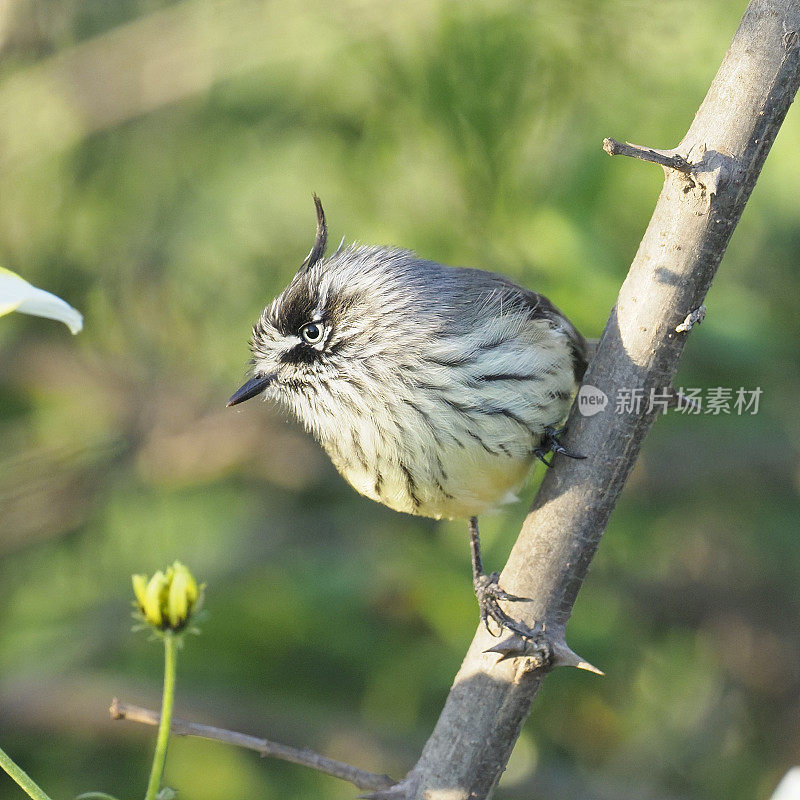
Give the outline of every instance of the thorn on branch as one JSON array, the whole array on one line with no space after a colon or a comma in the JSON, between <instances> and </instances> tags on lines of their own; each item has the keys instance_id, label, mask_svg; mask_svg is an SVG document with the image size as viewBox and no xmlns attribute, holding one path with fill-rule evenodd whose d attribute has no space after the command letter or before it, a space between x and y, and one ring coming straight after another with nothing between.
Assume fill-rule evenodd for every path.
<instances>
[{"instance_id":1,"label":"thorn on branch","mask_svg":"<svg viewBox=\"0 0 800 800\"><path fill-rule=\"evenodd\" d=\"M603 142L603 149L611 156L622 155L658 164L662 166L688 175L692 173L693 167L686 159L674 150L660 150L627 143L620 142L612 138L606 138Z\"/></svg>"},{"instance_id":2,"label":"thorn on branch","mask_svg":"<svg viewBox=\"0 0 800 800\"><path fill-rule=\"evenodd\" d=\"M485 650L484 653L496 653L501 655L498 661L515 658L526 658L530 660L530 669L539 669L549 666L552 656L552 649L549 641L543 634L531 637L524 637L518 634L514 633L497 644Z\"/></svg>"},{"instance_id":3,"label":"thorn on branch","mask_svg":"<svg viewBox=\"0 0 800 800\"><path fill-rule=\"evenodd\" d=\"M556 639L553 643L553 654L551 662L552 666L571 666L583 670L588 671L601 676L605 676L604 672L581 657L570 648L563 639Z\"/></svg>"},{"instance_id":4,"label":"thorn on branch","mask_svg":"<svg viewBox=\"0 0 800 800\"><path fill-rule=\"evenodd\" d=\"M483 652L501 654L499 661L512 658L526 658L531 659L531 669L545 668L550 669L557 666L570 666L592 672L601 676L605 674L596 667L575 653L566 643L562 634L551 639L543 633L535 638L520 636L516 633Z\"/></svg>"}]
</instances>

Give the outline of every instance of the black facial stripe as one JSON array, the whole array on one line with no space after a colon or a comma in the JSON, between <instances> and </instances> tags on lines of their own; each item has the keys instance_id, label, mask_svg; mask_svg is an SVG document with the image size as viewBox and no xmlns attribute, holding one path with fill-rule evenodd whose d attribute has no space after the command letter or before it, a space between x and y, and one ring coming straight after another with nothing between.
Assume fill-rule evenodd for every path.
<instances>
[{"instance_id":1,"label":"black facial stripe","mask_svg":"<svg viewBox=\"0 0 800 800\"><path fill-rule=\"evenodd\" d=\"M318 360L321 356L320 352L304 342L301 342L279 356L280 363L301 364L311 364Z\"/></svg>"}]
</instances>

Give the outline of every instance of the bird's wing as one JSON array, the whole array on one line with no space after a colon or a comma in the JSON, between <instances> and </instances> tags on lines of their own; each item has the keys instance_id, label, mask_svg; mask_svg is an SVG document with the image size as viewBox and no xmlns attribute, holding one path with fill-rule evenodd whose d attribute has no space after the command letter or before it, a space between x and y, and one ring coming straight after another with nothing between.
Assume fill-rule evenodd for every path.
<instances>
[{"instance_id":1,"label":"bird's wing","mask_svg":"<svg viewBox=\"0 0 800 800\"><path fill-rule=\"evenodd\" d=\"M546 319L554 324L566 333L572 353L572 357L575 377L577 384L581 381L588 365L589 357L589 346L584 338L568 318L545 296L530 290L522 290L527 298L531 311L532 319Z\"/></svg>"}]
</instances>

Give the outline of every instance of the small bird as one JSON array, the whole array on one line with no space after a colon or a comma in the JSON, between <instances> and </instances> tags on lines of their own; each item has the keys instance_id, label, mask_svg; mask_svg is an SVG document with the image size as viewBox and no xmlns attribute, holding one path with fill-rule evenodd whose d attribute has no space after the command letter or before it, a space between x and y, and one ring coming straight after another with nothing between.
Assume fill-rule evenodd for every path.
<instances>
[{"instance_id":1,"label":"small bird","mask_svg":"<svg viewBox=\"0 0 800 800\"><path fill-rule=\"evenodd\" d=\"M446 266L397 248L351 245L326 258L327 228L322 204L315 194L317 225L314 245L289 285L266 307L253 328L251 343L253 375L227 402L230 407L261 394L289 409L323 447L340 473L358 492L397 511L439 519L468 518L474 586L483 622L492 633L489 620L522 636L532 636L529 627L509 616L497 602L526 600L505 592L498 584L498 573L485 574L482 564L477 516L515 499L536 458L549 465L545 457L550 451L582 459L559 443L560 429L587 365L586 341L571 323L547 298L490 271Z\"/></svg>"}]
</instances>

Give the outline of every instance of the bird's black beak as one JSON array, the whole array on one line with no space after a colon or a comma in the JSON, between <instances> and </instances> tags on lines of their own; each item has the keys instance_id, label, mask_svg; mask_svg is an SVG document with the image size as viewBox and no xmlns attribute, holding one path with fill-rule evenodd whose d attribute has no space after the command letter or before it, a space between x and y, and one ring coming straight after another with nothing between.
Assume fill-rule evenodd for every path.
<instances>
[{"instance_id":1,"label":"bird's black beak","mask_svg":"<svg viewBox=\"0 0 800 800\"><path fill-rule=\"evenodd\" d=\"M256 376L248 381L235 392L230 398L227 403L227 407L233 406L256 396L265 390L273 380L275 376L274 374L268 374L266 375Z\"/></svg>"}]
</instances>

